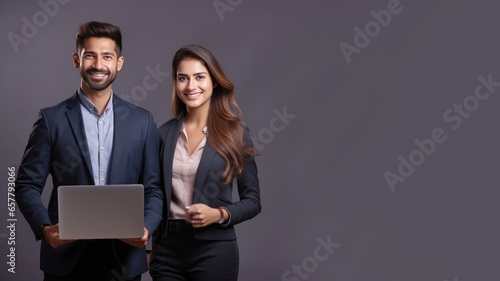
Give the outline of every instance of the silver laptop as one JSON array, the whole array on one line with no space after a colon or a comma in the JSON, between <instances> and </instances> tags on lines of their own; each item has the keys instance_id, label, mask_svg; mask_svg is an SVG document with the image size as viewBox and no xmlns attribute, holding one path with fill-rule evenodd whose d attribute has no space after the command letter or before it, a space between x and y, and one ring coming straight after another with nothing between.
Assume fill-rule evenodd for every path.
<instances>
[{"instance_id":1,"label":"silver laptop","mask_svg":"<svg viewBox=\"0 0 500 281\"><path fill-rule=\"evenodd\" d=\"M144 189L143 185L137 184L131 185L99 185L59 186L58 191L59 225L59 234L61 239L100 239L123 238L141 238L144 234Z\"/></svg>"}]
</instances>

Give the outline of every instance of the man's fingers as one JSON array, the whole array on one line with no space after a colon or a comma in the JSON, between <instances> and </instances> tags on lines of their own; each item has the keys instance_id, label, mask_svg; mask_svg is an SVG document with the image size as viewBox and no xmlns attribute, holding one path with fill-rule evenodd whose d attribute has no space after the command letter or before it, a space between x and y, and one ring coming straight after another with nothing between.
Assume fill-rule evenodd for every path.
<instances>
[{"instance_id":1,"label":"man's fingers","mask_svg":"<svg viewBox=\"0 0 500 281\"><path fill-rule=\"evenodd\" d=\"M149 232L145 226L144 229L144 233L143 237L139 238L128 238L118 239L121 241L129 245L134 247L141 248L145 246L147 244L149 236Z\"/></svg>"},{"instance_id":2,"label":"man's fingers","mask_svg":"<svg viewBox=\"0 0 500 281\"><path fill-rule=\"evenodd\" d=\"M126 241L126 243L134 247L141 248L145 246L146 244L146 243L138 241L137 242L135 241L131 241L127 243Z\"/></svg>"},{"instance_id":3,"label":"man's fingers","mask_svg":"<svg viewBox=\"0 0 500 281\"><path fill-rule=\"evenodd\" d=\"M140 248L144 247L147 243L147 239L145 240L141 238L136 238L134 239L119 239L123 242L131 246L135 247Z\"/></svg>"},{"instance_id":4,"label":"man's fingers","mask_svg":"<svg viewBox=\"0 0 500 281\"><path fill-rule=\"evenodd\" d=\"M53 237L48 241L51 246L55 249L67 244L77 241L78 240L62 240L57 237Z\"/></svg>"},{"instance_id":5,"label":"man's fingers","mask_svg":"<svg viewBox=\"0 0 500 281\"><path fill-rule=\"evenodd\" d=\"M54 248L60 248L58 247L77 241L75 240L61 240L59 237L59 225L57 224L55 225L50 226L46 226L43 228L44 236L45 240Z\"/></svg>"}]
</instances>

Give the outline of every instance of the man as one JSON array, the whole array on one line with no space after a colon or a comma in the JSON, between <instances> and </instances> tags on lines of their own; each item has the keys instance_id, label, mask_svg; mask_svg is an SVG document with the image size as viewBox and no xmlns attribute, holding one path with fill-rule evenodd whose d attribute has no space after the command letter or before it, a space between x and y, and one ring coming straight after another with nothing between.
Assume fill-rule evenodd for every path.
<instances>
[{"instance_id":1,"label":"man","mask_svg":"<svg viewBox=\"0 0 500 281\"><path fill-rule=\"evenodd\" d=\"M80 26L77 33L76 48L77 53L73 54L74 67L80 70L81 86L75 95L59 104L42 110L30 136L19 170L16 186L16 198L19 208L34 232L37 240L42 239L40 262L46 280L139 280L142 273L147 271L145 247L149 237L161 221L163 196L159 184L160 178L158 152L158 137L155 124L150 113L119 98L112 92L112 83L123 66L124 58L121 54L122 46L120 28L107 23L89 22ZM139 239L82 240L72 241L59 239L58 226L57 189L62 185L79 185L132 184L143 183L145 193L144 236ZM40 197L49 172L52 176L53 186L48 208L44 206Z\"/></svg>"}]
</instances>

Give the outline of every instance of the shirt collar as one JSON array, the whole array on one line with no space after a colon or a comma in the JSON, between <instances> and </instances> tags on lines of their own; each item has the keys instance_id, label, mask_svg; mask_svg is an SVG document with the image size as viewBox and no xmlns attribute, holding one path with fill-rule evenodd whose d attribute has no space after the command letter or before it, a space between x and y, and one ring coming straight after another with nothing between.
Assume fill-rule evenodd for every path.
<instances>
[{"instance_id":1,"label":"shirt collar","mask_svg":"<svg viewBox=\"0 0 500 281\"><path fill-rule=\"evenodd\" d=\"M81 104L92 114L98 117L99 117L99 113L97 108L83 93L80 87L78 90L78 94L80 101ZM113 106L113 97L114 93L112 90L111 96L108 102L104 111L103 115L106 115L112 112Z\"/></svg>"}]
</instances>

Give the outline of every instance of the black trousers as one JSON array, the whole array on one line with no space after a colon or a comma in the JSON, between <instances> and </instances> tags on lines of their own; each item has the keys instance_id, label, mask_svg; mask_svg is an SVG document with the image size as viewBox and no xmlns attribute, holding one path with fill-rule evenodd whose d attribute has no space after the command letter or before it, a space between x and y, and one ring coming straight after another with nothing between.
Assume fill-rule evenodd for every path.
<instances>
[{"instance_id":1,"label":"black trousers","mask_svg":"<svg viewBox=\"0 0 500 281\"><path fill-rule=\"evenodd\" d=\"M92 281L96 280L103 281L137 281L141 280L141 276L129 277L123 272L113 252L111 240L91 240L87 245L81 257L76 266L71 273L65 276L56 276L44 273L44 281Z\"/></svg>"},{"instance_id":2,"label":"black trousers","mask_svg":"<svg viewBox=\"0 0 500 281\"><path fill-rule=\"evenodd\" d=\"M166 239L159 241L153 241L152 258L150 266L150 273L154 281L234 281L238 280L239 260L238 248L236 240L224 241L198 240L194 240L194 232L190 223L182 220L170 220L167 227L168 234Z\"/></svg>"}]
</instances>

